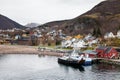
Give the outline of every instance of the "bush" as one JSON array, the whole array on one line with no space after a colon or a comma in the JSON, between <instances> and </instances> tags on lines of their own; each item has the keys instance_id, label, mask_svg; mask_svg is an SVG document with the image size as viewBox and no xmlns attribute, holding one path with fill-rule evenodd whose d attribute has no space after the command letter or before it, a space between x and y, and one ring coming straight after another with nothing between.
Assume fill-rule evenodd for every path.
<instances>
[{"instance_id":1,"label":"bush","mask_svg":"<svg viewBox=\"0 0 120 80\"><path fill-rule=\"evenodd\" d=\"M60 45L61 43L61 41L56 41L56 45Z\"/></svg>"}]
</instances>

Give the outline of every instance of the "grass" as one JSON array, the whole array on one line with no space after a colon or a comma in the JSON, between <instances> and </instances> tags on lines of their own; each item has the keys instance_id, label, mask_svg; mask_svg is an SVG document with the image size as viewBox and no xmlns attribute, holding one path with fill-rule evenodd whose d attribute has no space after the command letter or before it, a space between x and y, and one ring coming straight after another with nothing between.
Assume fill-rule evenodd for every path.
<instances>
[{"instance_id":1,"label":"grass","mask_svg":"<svg viewBox=\"0 0 120 80\"><path fill-rule=\"evenodd\" d=\"M84 15L87 17L94 18L95 19L99 17L97 16L101 13L96 13L89 15Z\"/></svg>"},{"instance_id":2,"label":"grass","mask_svg":"<svg viewBox=\"0 0 120 80\"><path fill-rule=\"evenodd\" d=\"M44 46L39 45L38 47L43 47L44 48L45 47L54 49L56 47L54 46L50 46L42 45Z\"/></svg>"},{"instance_id":3,"label":"grass","mask_svg":"<svg viewBox=\"0 0 120 80\"><path fill-rule=\"evenodd\" d=\"M106 44L108 46L119 47L120 45L120 39L116 38L112 38L114 39L108 39L103 42L103 44Z\"/></svg>"}]
</instances>

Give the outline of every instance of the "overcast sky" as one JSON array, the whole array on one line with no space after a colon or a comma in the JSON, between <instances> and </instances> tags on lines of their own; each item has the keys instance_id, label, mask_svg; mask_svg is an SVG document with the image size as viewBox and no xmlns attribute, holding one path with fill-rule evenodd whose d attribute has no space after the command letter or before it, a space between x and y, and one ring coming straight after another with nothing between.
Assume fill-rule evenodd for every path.
<instances>
[{"instance_id":1,"label":"overcast sky","mask_svg":"<svg viewBox=\"0 0 120 80\"><path fill-rule=\"evenodd\" d=\"M0 0L0 14L1 14L8 17L9 18L23 25L25 25L25 24L33 22L42 24L48 22L58 20L71 19L80 15L84 13L89 10L102 1L104 0Z\"/></svg>"}]
</instances>

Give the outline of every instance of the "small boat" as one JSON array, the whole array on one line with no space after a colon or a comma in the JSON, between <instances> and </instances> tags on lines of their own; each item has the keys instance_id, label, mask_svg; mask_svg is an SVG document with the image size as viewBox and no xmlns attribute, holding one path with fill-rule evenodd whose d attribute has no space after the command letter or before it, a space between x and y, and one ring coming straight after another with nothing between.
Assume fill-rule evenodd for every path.
<instances>
[{"instance_id":1,"label":"small boat","mask_svg":"<svg viewBox=\"0 0 120 80\"><path fill-rule=\"evenodd\" d=\"M92 63L92 58L96 56L97 52L96 52L92 50L86 50L79 54L80 56L81 54L85 56L84 57L85 61L83 65L86 66L93 64Z\"/></svg>"},{"instance_id":2,"label":"small boat","mask_svg":"<svg viewBox=\"0 0 120 80\"><path fill-rule=\"evenodd\" d=\"M89 54L88 54L84 53L86 54L82 54L80 55L84 55L83 58L85 61L83 64L84 66L88 66L92 64L92 58L89 57Z\"/></svg>"},{"instance_id":3,"label":"small boat","mask_svg":"<svg viewBox=\"0 0 120 80\"><path fill-rule=\"evenodd\" d=\"M88 66L92 64L92 59L88 57L84 58L85 62L83 64L84 66Z\"/></svg>"}]
</instances>

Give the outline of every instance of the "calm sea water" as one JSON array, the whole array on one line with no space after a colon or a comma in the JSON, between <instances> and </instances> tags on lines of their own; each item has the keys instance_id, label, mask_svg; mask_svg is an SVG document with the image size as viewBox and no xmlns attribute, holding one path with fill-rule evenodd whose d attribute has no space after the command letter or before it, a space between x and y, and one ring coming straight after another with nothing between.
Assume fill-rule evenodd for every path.
<instances>
[{"instance_id":1,"label":"calm sea water","mask_svg":"<svg viewBox=\"0 0 120 80\"><path fill-rule=\"evenodd\" d=\"M1 55L0 58L0 80L120 80L120 67L118 66L109 65L105 64L101 64L89 66L82 66L79 68L74 68L58 64L57 61L57 57L49 57L47 56L43 57L39 57L36 55L19 55L11 54L9 55Z\"/></svg>"}]
</instances>

